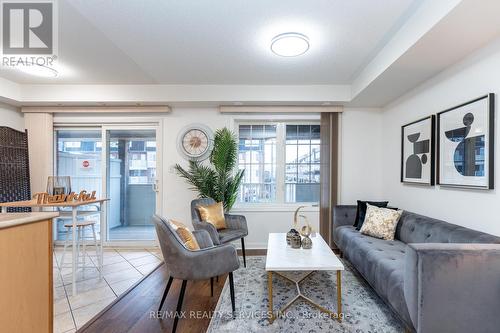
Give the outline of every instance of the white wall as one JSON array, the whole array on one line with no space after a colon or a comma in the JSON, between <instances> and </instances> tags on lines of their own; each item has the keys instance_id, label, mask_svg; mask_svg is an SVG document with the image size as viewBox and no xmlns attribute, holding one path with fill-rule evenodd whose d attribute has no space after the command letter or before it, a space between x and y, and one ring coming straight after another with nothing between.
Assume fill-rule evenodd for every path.
<instances>
[{"instance_id":1,"label":"white wall","mask_svg":"<svg viewBox=\"0 0 500 333\"><path fill-rule=\"evenodd\" d=\"M497 103L500 96L500 39L493 42L470 57L423 84L384 109L382 118L383 138L382 145L383 195L394 205L412 211L448 221L453 223L494 234L500 236L500 222L498 211L500 196L496 190L484 191L446 188L403 185L400 181L400 133L402 125L484 95L490 92L496 93ZM498 180L500 173L500 147L498 141L499 118L497 114L496 121L496 162L495 172Z\"/></svg>"},{"instance_id":2,"label":"white wall","mask_svg":"<svg viewBox=\"0 0 500 333\"><path fill-rule=\"evenodd\" d=\"M381 157L382 149L381 145L382 135L381 121L382 117L381 110L373 108L345 108L341 116L341 138L340 161L340 204L355 204L357 200L377 200L382 199L382 182Z\"/></svg>"},{"instance_id":3,"label":"white wall","mask_svg":"<svg viewBox=\"0 0 500 333\"><path fill-rule=\"evenodd\" d=\"M20 111L20 109L6 104L0 103L0 126L6 126L23 132L25 128L23 115Z\"/></svg>"}]
</instances>

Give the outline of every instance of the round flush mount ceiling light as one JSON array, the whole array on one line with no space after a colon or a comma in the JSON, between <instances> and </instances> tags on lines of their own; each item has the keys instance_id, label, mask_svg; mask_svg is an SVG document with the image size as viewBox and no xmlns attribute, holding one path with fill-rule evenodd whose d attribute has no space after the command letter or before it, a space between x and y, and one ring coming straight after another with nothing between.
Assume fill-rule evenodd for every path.
<instances>
[{"instance_id":1,"label":"round flush mount ceiling light","mask_svg":"<svg viewBox=\"0 0 500 333\"><path fill-rule=\"evenodd\" d=\"M309 47L309 39L305 35L298 33L294 33L290 32L280 34L274 37L271 42L271 48L272 52L279 56L286 57L295 57L303 54L308 51Z\"/></svg>"},{"instance_id":2,"label":"round flush mount ceiling light","mask_svg":"<svg viewBox=\"0 0 500 333\"><path fill-rule=\"evenodd\" d=\"M17 70L18 69L23 72L32 75L42 77L50 77L54 78L58 76L59 72L55 69L47 66L35 64L30 64L32 65L25 65L17 66Z\"/></svg>"}]
</instances>

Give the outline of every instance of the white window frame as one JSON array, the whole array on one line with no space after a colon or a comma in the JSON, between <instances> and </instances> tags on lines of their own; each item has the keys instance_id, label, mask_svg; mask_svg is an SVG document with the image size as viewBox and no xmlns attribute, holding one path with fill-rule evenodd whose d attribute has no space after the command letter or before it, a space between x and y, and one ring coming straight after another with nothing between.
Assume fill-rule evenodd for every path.
<instances>
[{"instance_id":1,"label":"white window frame","mask_svg":"<svg viewBox=\"0 0 500 333\"><path fill-rule=\"evenodd\" d=\"M273 211L289 211L299 206L306 206L313 207L309 211L317 211L319 208L315 207L319 202L285 202L285 193L286 189L285 176L286 161L285 157L286 151L286 125L320 125L320 121L319 117L295 118L271 119L260 119L252 117L249 119L234 119L233 125L233 129L239 141L239 125L276 125L276 202L249 203L237 201L234 207L235 211L262 211L266 210Z\"/></svg>"}]
</instances>

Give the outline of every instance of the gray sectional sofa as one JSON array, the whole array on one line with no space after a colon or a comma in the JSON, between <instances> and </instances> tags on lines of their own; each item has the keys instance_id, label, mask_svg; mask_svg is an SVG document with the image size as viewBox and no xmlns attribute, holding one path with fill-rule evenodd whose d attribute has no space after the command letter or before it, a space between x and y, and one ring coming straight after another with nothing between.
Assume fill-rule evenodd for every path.
<instances>
[{"instance_id":1,"label":"gray sectional sofa","mask_svg":"<svg viewBox=\"0 0 500 333\"><path fill-rule=\"evenodd\" d=\"M333 240L344 256L357 270L373 288L382 299L394 310L410 331L422 333L500 332L500 238L495 236L462 227L442 221L405 211L399 221L394 241L387 241L363 235L353 227L356 214L356 206L343 205L334 207L333 220Z\"/></svg>"}]
</instances>

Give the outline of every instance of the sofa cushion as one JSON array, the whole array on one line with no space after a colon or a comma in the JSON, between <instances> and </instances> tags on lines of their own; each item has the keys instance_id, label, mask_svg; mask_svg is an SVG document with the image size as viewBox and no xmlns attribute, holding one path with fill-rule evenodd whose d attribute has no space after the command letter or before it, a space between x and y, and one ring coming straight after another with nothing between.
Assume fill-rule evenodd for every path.
<instances>
[{"instance_id":1,"label":"sofa cushion","mask_svg":"<svg viewBox=\"0 0 500 333\"><path fill-rule=\"evenodd\" d=\"M406 243L500 243L500 238L495 236L478 231L458 226L450 223L413 213L404 211L401 217L397 227L395 238Z\"/></svg>"},{"instance_id":2,"label":"sofa cushion","mask_svg":"<svg viewBox=\"0 0 500 333\"><path fill-rule=\"evenodd\" d=\"M169 219L168 222L170 227L173 229L183 245L186 249L194 251L196 250L200 250L200 247L197 241L197 240L192 233L183 223L173 219Z\"/></svg>"},{"instance_id":3,"label":"sofa cushion","mask_svg":"<svg viewBox=\"0 0 500 333\"><path fill-rule=\"evenodd\" d=\"M406 244L396 240L390 241L383 240L360 234L353 226L343 226L336 228L335 240L337 244L346 257L376 291L382 299L392 307L396 313L398 313L403 321L410 325L411 321L404 296L404 268Z\"/></svg>"},{"instance_id":4,"label":"sofa cushion","mask_svg":"<svg viewBox=\"0 0 500 333\"><path fill-rule=\"evenodd\" d=\"M219 235L220 243L224 244L226 243L246 236L245 231L241 229L224 229L218 231Z\"/></svg>"},{"instance_id":5,"label":"sofa cushion","mask_svg":"<svg viewBox=\"0 0 500 333\"><path fill-rule=\"evenodd\" d=\"M365 220L360 230L361 233L370 236L386 240L394 240L395 230L396 232L396 227L402 213L402 210L394 210L385 208L381 208L367 204L367 210Z\"/></svg>"},{"instance_id":6,"label":"sofa cushion","mask_svg":"<svg viewBox=\"0 0 500 333\"><path fill-rule=\"evenodd\" d=\"M216 202L218 203L207 205L200 205L196 206L202 221L207 222L211 224L218 230L226 229L227 227L225 220L224 207L222 202Z\"/></svg>"},{"instance_id":7,"label":"sofa cushion","mask_svg":"<svg viewBox=\"0 0 500 333\"><path fill-rule=\"evenodd\" d=\"M388 203L388 201L377 202L373 201L364 201L358 200L357 203L356 217L355 218L354 225L357 230L360 230L364 222L367 209L367 204L378 207L387 207Z\"/></svg>"}]
</instances>

